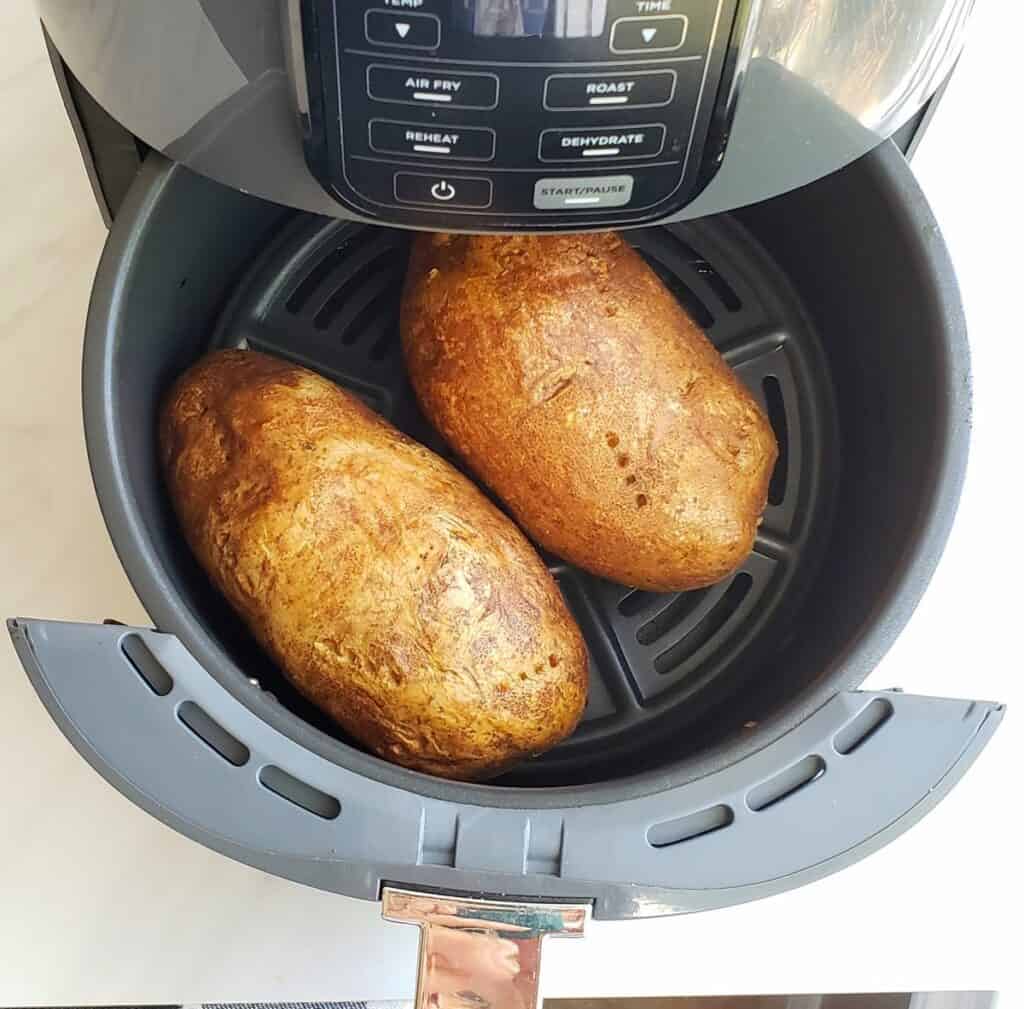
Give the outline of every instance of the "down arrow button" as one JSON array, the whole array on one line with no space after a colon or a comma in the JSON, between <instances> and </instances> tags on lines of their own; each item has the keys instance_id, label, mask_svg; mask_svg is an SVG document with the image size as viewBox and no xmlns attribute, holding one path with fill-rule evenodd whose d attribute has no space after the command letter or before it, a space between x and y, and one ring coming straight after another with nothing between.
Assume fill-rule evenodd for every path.
<instances>
[{"instance_id":1,"label":"down arrow button","mask_svg":"<svg viewBox=\"0 0 1024 1009\"><path fill-rule=\"evenodd\" d=\"M397 48L434 50L441 44L441 20L434 14L400 12L381 10L370 10L365 13L365 32L367 41L374 45Z\"/></svg>"},{"instance_id":2,"label":"down arrow button","mask_svg":"<svg viewBox=\"0 0 1024 1009\"><path fill-rule=\"evenodd\" d=\"M620 18L614 22L611 33L610 44L612 52L617 54L662 53L681 49L686 39L689 19L684 15L664 15L655 17L628 17Z\"/></svg>"}]
</instances>

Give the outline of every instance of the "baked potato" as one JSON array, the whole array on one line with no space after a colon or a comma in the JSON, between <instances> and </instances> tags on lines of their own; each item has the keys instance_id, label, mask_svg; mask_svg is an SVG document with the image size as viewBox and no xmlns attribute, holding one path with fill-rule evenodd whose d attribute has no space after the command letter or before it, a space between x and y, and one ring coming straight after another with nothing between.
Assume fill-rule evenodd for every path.
<instances>
[{"instance_id":1,"label":"baked potato","mask_svg":"<svg viewBox=\"0 0 1024 1009\"><path fill-rule=\"evenodd\" d=\"M778 451L772 428L759 406L697 326L638 253L617 233L555 236L423 234L413 242L401 313L402 342L410 378L424 413L477 476L492 489L535 542L585 570L626 585L656 591L692 590L717 582L741 564L753 546Z\"/></svg>"},{"instance_id":2,"label":"baked potato","mask_svg":"<svg viewBox=\"0 0 1024 1009\"><path fill-rule=\"evenodd\" d=\"M483 779L551 747L573 731L583 712L587 690L586 648L553 579L526 538L464 475L392 427L349 393L311 371L253 351L221 351L199 361L178 380L164 402L160 424L161 459L170 496L188 542L206 573L299 690L381 758L446 778Z\"/></svg>"}]
</instances>

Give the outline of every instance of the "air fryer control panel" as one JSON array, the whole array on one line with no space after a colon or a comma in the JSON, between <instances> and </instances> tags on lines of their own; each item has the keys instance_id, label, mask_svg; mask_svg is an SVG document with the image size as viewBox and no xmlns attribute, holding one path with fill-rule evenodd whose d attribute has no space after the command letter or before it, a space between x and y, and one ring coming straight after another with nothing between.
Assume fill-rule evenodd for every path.
<instances>
[{"instance_id":1,"label":"air fryer control panel","mask_svg":"<svg viewBox=\"0 0 1024 1009\"><path fill-rule=\"evenodd\" d=\"M344 206L383 223L440 229L529 230L618 226L664 219L693 199L706 173L710 126L722 92L723 70L733 37L737 0L308 0L303 7L303 36L311 111L306 155L317 176Z\"/></svg>"}]
</instances>

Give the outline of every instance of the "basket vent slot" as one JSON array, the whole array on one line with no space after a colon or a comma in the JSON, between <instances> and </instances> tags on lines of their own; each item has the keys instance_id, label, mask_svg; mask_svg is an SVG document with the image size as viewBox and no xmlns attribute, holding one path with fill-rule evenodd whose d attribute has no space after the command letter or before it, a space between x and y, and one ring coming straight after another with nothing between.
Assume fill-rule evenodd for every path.
<instances>
[{"instance_id":1,"label":"basket vent slot","mask_svg":"<svg viewBox=\"0 0 1024 1009\"><path fill-rule=\"evenodd\" d=\"M652 826L647 833L647 841L654 848L666 848L701 837L731 825L735 818L733 811L728 805L720 804L697 812Z\"/></svg>"},{"instance_id":2,"label":"basket vent slot","mask_svg":"<svg viewBox=\"0 0 1024 1009\"><path fill-rule=\"evenodd\" d=\"M668 232L675 251L676 269L681 264L686 268L695 273L705 282L726 309L730 312L738 311L742 306L742 302L734 289L715 267L676 233Z\"/></svg>"},{"instance_id":3,"label":"basket vent slot","mask_svg":"<svg viewBox=\"0 0 1024 1009\"><path fill-rule=\"evenodd\" d=\"M697 259L691 264L695 270L704 280L729 312L737 312L742 306L742 302L728 282L706 261L702 259Z\"/></svg>"},{"instance_id":4,"label":"basket vent slot","mask_svg":"<svg viewBox=\"0 0 1024 1009\"><path fill-rule=\"evenodd\" d=\"M849 755L869 740L894 714L894 708L889 700L882 698L875 698L849 722L837 732L833 740L834 749L841 755Z\"/></svg>"},{"instance_id":5,"label":"basket vent slot","mask_svg":"<svg viewBox=\"0 0 1024 1009\"><path fill-rule=\"evenodd\" d=\"M749 792L746 799L747 805L754 812L763 811L789 797L823 776L826 770L826 762L819 755L810 755L782 771L769 780L756 787Z\"/></svg>"},{"instance_id":6,"label":"basket vent slot","mask_svg":"<svg viewBox=\"0 0 1024 1009\"><path fill-rule=\"evenodd\" d=\"M121 650L140 677L154 694L165 697L173 688L173 680L171 676L138 635L133 634L125 637L121 644Z\"/></svg>"},{"instance_id":7,"label":"basket vent slot","mask_svg":"<svg viewBox=\"0 0 1024 1009\"><path fill-rule=\"evenodd\" d=\"M765 376L763 387L768 418L776 437L779 453L769 484L768 499L769 504L776 506L781 504L785 497L788 480L788 455L789 431L785 403L780 382L776 376Z\"/></svg>"},{"instance_id":8,"label":"basket vent slot","mask_svg":"<svg viewBox=\"0 0 1024 1009\"><path fill-rule=\"evenodd\" d=\"M250 752L247 747L219 724L203 708L191 701L185 701L179 707L177 713L179 720L203 742L226 761L238 767L244 766L250 760Z\"/></svg>"},{"instance_id":9,"label":"basket vent slot","mask_svg":"<svg viewBox=\"0 0 1024 1009\"><path fill-rule=\"evenodd\" d=\"M654 643L696 611L710 590L703 589L679 594L656 616L638 629L636 636L638 643L646 646Z\"/></svg>"},{"instance_id":10,"label":"basket vent slot","mask_svg":"<svg viewBox=\"0 0 1024 1009\"><path fill-rule=\"evenodd\" d=\"M259 771L259 780L262 785L275 794L297 806L326 820L333 820L341 813L341 806L337 799L302 781L274 765L266 765Z\"/></svg>"},{"instance_id":11,"label":"basket vent slot","mask_svg":"<svg viewBox=\"0 0 1024 1009\"><path fill-rule=\"evenodd\" d=\"M322 257L319 261L306 275L287 300L285 306L287 310L293 314L299 314L322 283L336 270L341 267L351 253L353 243L349 241L335 248L329 253Z\"/></svg>"},{"instance_id":12,"label":"basket vent slot","mask_svg":"<svg viewBox=\"0 0 1024 1009\"><path fill-rule=\"evenodd\" d=\"M347 304L358 294L365 296L367 292L360 289L376 280L375 289L370 291L371 299L367 305L359 311L355 318L345 326L342 335L342 343L347 346L357 342L361 334L358 324L365 325L367 312L381 296L393 294L388 290L390 275L395 273L400 263L400 250L390 247L384 249L376 256L345 277L341 285L334 291L314 318L314 325L317 329L326 330L340 317Z\"/></svg>"},{"instance_id":13,"label":"basket vent slot","mask_svg":"<svg viewBox=\"0 0 1024 1009\"><path fill-rule=\"evenodd\" d=\"M654 663L656 672L663 675L671 671L688 657L694 654L715 637L743 602L752 587L753 580L750 574L741 571L734 579L718 602L688 634L656 657Z\"/></svg>"},{"instance_id":14,"label":"basket vent slot","mask_svg":"<svg viewBox=\"0 0 1024 1009\"><path fill-rule=\"evenodd\" d=\"M394 278L389 270L387 274L380 274L376 288L367 302L347 324L342 338L344 343L353 344L362 341L369 333L375 337L368 352L370 359L373 359L374 348L382 344L386 347L388 342L382 338L388 324L397 325L396 302L399 295L393 288Z\"/></svg>"},{"instance_id":15,"label":"basket vent slot","mask_svg":"<svg viewBox=\"0 0 1024 1009\"><path fill-rule=\"evenodd\" d=\"M684 278L694 278L708 290L728 313L738 312L744 305L734 288L711 263L671 231L664 231L655 243L639 250L651 267L698 325L706 331L715 325L715 312Z\"/></svg>"}]
</instances>

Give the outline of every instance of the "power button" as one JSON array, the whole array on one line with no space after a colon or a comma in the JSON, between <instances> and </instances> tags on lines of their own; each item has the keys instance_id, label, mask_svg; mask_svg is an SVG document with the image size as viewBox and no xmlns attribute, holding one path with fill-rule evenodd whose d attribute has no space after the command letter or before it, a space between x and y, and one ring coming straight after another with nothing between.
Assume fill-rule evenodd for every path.
<instances>
[{"instance_id":1,"label":"power button","mask_svg":"<svg viewBox=\"0 0 1024 1009\"><path fill-rule=\"evenodd\" d=\"M492 204L492 182L489 178L444 175L410 172L397 172L394 178L394 191L397 202L424 206L451 207L470 209L486 209Z\"/></svg>"}]
</instances>

